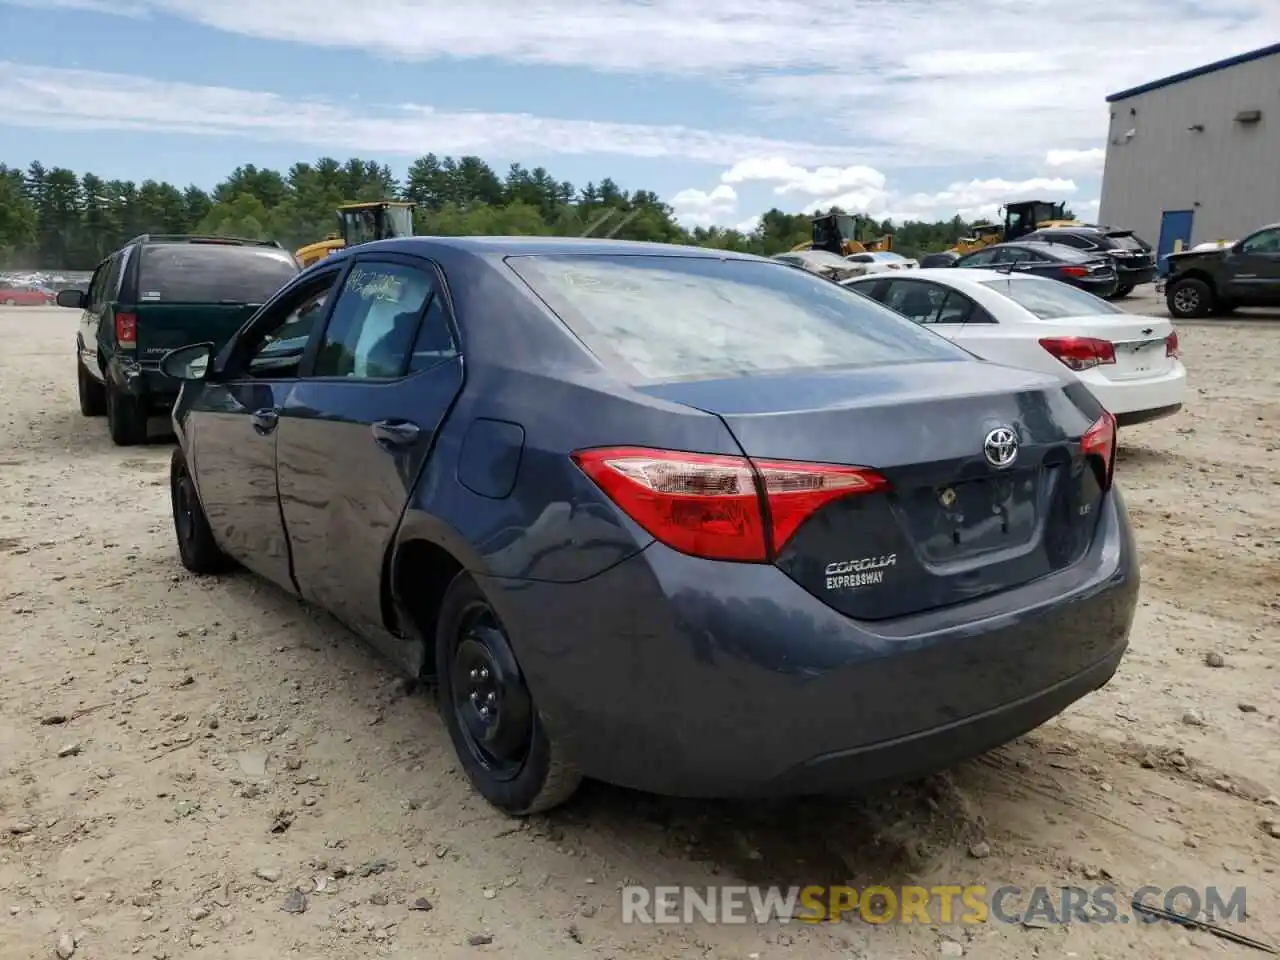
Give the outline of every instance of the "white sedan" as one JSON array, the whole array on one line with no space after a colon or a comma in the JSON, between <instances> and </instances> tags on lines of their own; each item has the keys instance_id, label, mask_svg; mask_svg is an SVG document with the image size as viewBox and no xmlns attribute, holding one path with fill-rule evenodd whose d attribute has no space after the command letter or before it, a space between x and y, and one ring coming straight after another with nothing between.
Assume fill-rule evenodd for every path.
<instances>
[{"instance_id":1,"label":"white sedan","mask_svg":"<svg viewBox=\"0 0 1280 960\"><path fill-rule=\"evenodd\" d=\"M1184 401L1188 377L1179 355L1178 334L1169 319L1134 315L1087 292L1052 279L978 269L944 268L913 270L909 276L870 275L845 282L845 286L882 303L983 358L1006 365L1057 373L1066 372L1083 384L1123 427L1176 414Z\"/></svg>"}]
</instances>

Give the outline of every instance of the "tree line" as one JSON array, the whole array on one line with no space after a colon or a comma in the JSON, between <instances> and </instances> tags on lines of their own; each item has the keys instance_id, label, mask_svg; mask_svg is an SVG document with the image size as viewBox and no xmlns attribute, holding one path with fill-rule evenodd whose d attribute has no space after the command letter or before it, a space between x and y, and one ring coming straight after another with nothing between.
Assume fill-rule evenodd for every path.
<instances>
[{"instance_id":1,"label":"tree line","mask_svg":"<svg viewBox=\"0 0 1280 960\"><path fill-rule=\"evenodd\" d=\"M440 157L430 153L413 162L402 180L386 165L358 158L296 163L286 172L244 164L209 191L193 185L181 188L167 182L107 180L92 174L34 162L25 169L0 165L0 267L89 270L127 240L142 233L226 235L275 240L291 250L337 231L336 207L345 201L400 199L415 202L415 232L430 235L579 235L609 210L615 212L598 233L626 220L614 236L620 239L692 244L764 255L779 253L811 238L810 216L771 209L750 234L723 228L683 228L656 194L646 190L626 191L609 177L580 187L554 178L546 169L512 164L503 176L478 156ZM893 232L896 250L909 256L947 248L972 226L957 217L949 221L892 223L868 219L863 225L867 238Z\"/></svg>"}]
</instances>

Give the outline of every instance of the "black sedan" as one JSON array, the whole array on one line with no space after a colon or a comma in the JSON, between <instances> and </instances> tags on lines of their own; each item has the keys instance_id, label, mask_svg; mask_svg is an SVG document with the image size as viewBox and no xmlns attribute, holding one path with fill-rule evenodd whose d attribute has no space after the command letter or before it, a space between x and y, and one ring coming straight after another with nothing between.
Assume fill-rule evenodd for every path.
<instances>
[{"instance_id":1,"label":"black sedan","mask_svg":"<svg viewBox=\"0 0 1280 960\"><path fill-rule=\"evenodd\" d=\"M1065 245L1024 241L993 245L961 257L954 263L954 267L989 269L1040 276L1065 282L1103 298L1110 298L1118 292L1119 281L1115 266L1109 257L1081 252Z\"/></svg>"},{"instance_id":2,"label":"black sedan","mask_svg":"<svg viewBox=\"0 0 1280 960\"><path fill-rule=\"evenodd\" d=\"M1044 722L1111 678L1127 645L1140 579L1124 502L1114 484L1115 421L1078 382L983 361L881 305L800 269L727 251L610 241L417 237L361 244L317 263L276 294L221 351L197 344L167 354L163 369L186 382L172 416L180 445L172 457L171 492L179 556L188 570L208 574L238 564L333 613L412 673L437 678L440 710L463 769L486 800L512 815L547 809L569 797L583 775L662 793L705 797L823 793L920 775L998 745Z\"/></svg>"}]
</instances>

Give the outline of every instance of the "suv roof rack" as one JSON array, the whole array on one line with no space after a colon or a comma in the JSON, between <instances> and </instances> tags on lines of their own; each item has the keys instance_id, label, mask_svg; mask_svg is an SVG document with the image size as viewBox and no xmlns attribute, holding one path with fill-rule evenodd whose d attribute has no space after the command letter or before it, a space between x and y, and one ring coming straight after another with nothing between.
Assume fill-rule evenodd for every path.
<instances>
[{"instance_id":1,"label":"suv roof rack","mask_svg":"<svg viewBox=\"0 0 1280 960\"><path fill-rule=\"evenodd\" d=\"M129 241L127 245L156 242L165 243L198 243L255 246L263 246L282 249L281 244L273 240L258 240L246 238L227 236L170 234L142 234Z\"/></svg>"}]
</instances>

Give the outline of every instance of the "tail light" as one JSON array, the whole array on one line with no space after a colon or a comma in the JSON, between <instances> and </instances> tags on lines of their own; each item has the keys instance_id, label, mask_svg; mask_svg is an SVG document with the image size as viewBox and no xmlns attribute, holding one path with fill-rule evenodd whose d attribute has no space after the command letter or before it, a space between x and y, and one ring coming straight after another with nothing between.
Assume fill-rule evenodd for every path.
<instances>
[{"instance_id":1,"label":"tail light","mask_svg":"<svg viewBox=\"0 0 1280 960\"><path fill-rule=\"evenodd\" d=\"M1166 350L1166 356L1170 358L1176 359L1180 357L1180 346L1179 337L1176 330L1165 338Z\"/></svg>"},{"instance_id":2,"label":"tail light","mask_svg":"<svg viewBox=\"0 0 1280 960\"><path fill-rule=\"evenodd\" d=\"M116 313L115 318L115 337L118 344L125 347L131 347L136 345L136 315L131 313Z\"/></svg>"},{"instance_id":3,"label":"tail light","mask_svg":"<svg viewBox=\"0 0 1280 960\"><path fill-rule=\"evenodd\" d=\"M1075 277L1083 277L1088 275L1089 269L1082 266L1066 266L1061 268L1061 272L1064 276Z\"/></svg>"},{"instance_id":4,"label":"tail light","mask_svg":"<svg viewBox=\"0 0 1280 960\"><path fill-rule=\"evenodd\" d=\"M1081 450L1086 456L1095 457L1101 467L1100 484L1104 491L1109 490L1112 484L1117 442L1117 419L1109 412L1104 412L1102 416L1091 426L1081 439Z\"/></svg>"},{"instance_id":5,"label":"tail light","mask_svg":"<svg viewBox=\"0 0 1280 960\"><path fill-rule=\"evenodd\" d=\"M1040 345L1062 363L1074 371L1084 371L1100 365L1114 364L1116 360L1114 345L1110 342L1102 339L1081 337L1040 338Z\"/></svg>"},{"instance_id":6,"label":"tail light","mask_svg":"<svg viewBox=\"0 0 1280 960\"><path fill-rule=\"evenodd\" d=\"M752 460L748 458L625 447L584 450L572 454L573 460L628 516L658 540L683 553L710 559L765 563L780 550L808 517L826 504L843 497L886 489L889 481L866 468L783 461Z\"/></svg>"}]
</instances>

